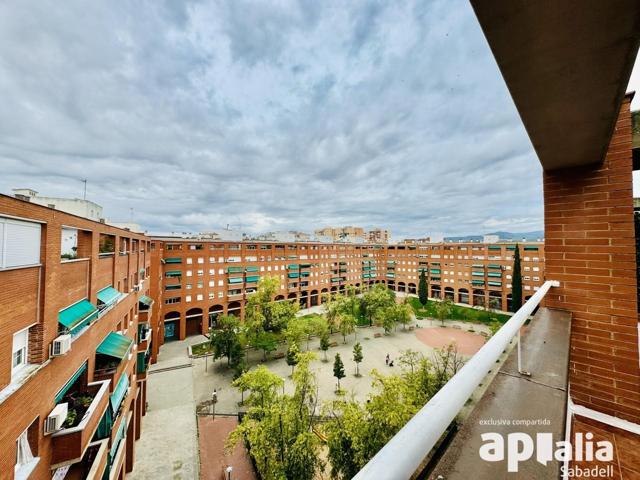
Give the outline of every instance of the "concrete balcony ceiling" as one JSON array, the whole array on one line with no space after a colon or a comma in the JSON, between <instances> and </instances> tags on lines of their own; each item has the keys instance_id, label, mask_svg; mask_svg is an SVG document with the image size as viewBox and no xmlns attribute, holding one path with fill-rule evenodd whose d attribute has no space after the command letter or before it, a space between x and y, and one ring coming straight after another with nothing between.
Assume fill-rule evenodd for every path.
<instances>
[{"instance_id":1,"label":"concrete balcony ceiling","mask_svg":"<svg viewBox=\"0 0 640 480\"><path fill-rule=\"evenodd\" d=\"M471 0L472 5L543 168L547 170L599 163L603 161L618 115L640 43L640 2L636 0L539 0Z\"/></svg>"}]
</instances>

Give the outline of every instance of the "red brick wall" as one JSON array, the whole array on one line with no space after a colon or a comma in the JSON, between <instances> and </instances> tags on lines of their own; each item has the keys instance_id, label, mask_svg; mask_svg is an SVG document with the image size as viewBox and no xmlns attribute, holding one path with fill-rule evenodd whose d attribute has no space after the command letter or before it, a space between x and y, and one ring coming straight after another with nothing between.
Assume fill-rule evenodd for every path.
<instances>
[{"instance_id":1,"label":"red brick wall","mask_svg":"<svg viewBox=\"0 0 640 480\"><path fill-rule=\"evenodd\" d=\"M117 269L113 268L113 260L98 259L98 237L103 232L119 237L135 238L148 249L143 236L6 196L0 194L0 214L42 221L41 267L27 267L0 271L0 387L0 391L9 384L11 364L11 342L6 340L25 326L38 322L30 329L29 344L30 363L42 363L40 370L11 394L0 397L0 437L0 479L12 479L16 455L16 439L20 433L37 419L34 437L41 460L30 478L38 479L51 478L50 463L52 456L52 437L43 435L43 421L53 408L55 395L82 363L88 361L89 380L92 382L96 348L106 335L135 310L140 293L130 294L95 322L73 342L71 351L62 357L48 359L49 345L58 332L58 310L87 296L95 304L97 290L109 284L114 284L114 278L134 277L136 271L150 264L143 254L134 254L130 261L127 256L119 257ZM83 246L82 253L89 257L85 260L63 263L60 258L61 229L63 225L94 232L84 236L92 244ZM133 381L130 395L125 400L125 413L137 395L137 382ZM136 354L129 360L125 359L127 372L135 371ZM137 333L136 318L125 334L132 339ZM149 281L145 280L142 291L149 291Z\"/></svg>"},{"instance_id":2,"label":"red brick wall","mask_svg":"<svg viewBox=\"0 0 640 480\"><path fill-rule=\"evenodd\" d=\"M640 376L638 342L638 315L636 293L636 269L633 212L630 97L625 97L605 161L600 165L544 173L546 278L562 282L560 288L554 289L547 297L547 306L570 310L573 316L570 361L570 383L572 399L578 404L634 422L640 422Z\"/></svg>"}]
</instances>

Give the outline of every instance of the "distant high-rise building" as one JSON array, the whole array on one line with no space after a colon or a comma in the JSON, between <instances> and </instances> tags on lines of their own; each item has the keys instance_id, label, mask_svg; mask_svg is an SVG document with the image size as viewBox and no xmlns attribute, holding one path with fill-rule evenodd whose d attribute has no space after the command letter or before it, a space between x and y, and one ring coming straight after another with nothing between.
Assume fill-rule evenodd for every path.
<instances>
[{"instance_id":1,"label":"distant high-rise building","mask_svg":"<svg viewBox=\"0 0 640 480\"><path fill-rule=\"evenodd\" d=\"M376 228L367 232L367 241L373 243L389 243L390 239L390 231L387 229Z\"/></svg>"}]
</instances>

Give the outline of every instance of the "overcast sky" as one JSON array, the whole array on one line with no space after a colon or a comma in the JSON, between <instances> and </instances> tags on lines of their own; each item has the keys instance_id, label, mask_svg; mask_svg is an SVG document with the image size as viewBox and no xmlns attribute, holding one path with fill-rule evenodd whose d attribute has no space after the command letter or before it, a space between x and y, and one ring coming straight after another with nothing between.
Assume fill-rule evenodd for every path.
<instances>
[{"instance_id":1,"label":"overcast sky","mask_svg":"<svg viewBox=\"0 0 640 480\"><path fill-rule=\"evenodd\" d=\"M63 1L5 2L0 3L0 191L9 194L14 187L31 187L48 196L82 196L82 178L88 178L88 198L104 206L107 218L128 222L133 207L133 220L151 231L212 231L228 224L249 232L296 229L309 231L327 224L390 227L395 237L420 236L432 231L450 234L483 233L496 230L524 231L542 228L541 169L481 31L467 0L402 2L388 1L358 2L301 0L286 2L248 2L237 0L210 2Z\"/></svg>"}]
</instances>

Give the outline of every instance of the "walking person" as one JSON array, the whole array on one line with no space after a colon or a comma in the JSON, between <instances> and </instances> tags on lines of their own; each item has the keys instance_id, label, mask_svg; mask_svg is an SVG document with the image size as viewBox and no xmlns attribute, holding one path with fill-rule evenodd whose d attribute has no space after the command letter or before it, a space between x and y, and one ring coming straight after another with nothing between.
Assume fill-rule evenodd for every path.
<instances>
[{"instance_id":1,"label":"walking person","mask_svg":"<svg viewBox=\"0 0 640 480\"><path fill-rule=\"evenodd\" d=\"M387 366L389 365L390 357L388 353L386 356L385 362Z\"/></svg>"}]
</instances>

